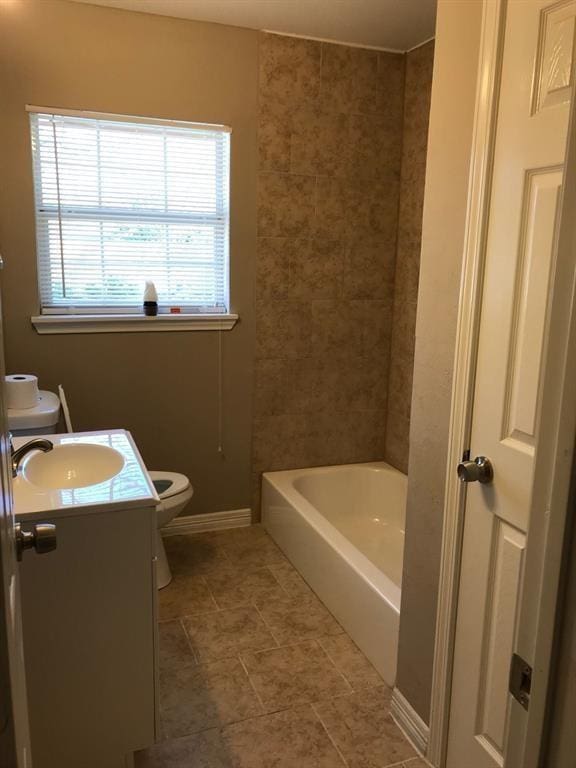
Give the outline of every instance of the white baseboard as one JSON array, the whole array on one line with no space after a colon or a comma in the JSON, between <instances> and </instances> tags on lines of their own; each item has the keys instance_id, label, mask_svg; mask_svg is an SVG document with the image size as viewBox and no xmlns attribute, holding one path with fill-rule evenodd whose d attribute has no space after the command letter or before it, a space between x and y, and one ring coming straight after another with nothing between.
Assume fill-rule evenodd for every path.
<instances>
[{"instance_id":1,"label":"white baseboard","mask_svg":"<svg viewBox=\"0 0 576 768\"><path fill-rule=\"evenodd\" d=\"M429 736L429 727L421 718L397 688L394 688L392 695L391 706L391 714L395 721L418 752L422 755L426 755Z\"/></svg>"},{"instance_id":2,"label":"white baseboard","mask_svg":"<svg viewBox=\"0 0 576 768\"><path fill-rule=\"evenodd\" d=\"M181 534L187 534L221 530L251 526L251 510L247 508L245 509L233 510L202 514L176 517L167 525L161 529L161 533L163 537Z\"/></svg>"}]
</instances>

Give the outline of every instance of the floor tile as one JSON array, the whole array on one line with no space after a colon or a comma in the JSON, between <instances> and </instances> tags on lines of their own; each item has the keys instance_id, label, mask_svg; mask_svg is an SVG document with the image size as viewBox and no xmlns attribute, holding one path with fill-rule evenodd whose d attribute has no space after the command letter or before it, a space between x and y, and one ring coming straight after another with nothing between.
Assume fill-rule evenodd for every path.
<instances>
[{"instance_id":1,"label":"floor tile","mask_svg":"<svg viewBox=\"0 0 576 768\"><path fill-rule=\"evenodd\" d=\"M184 737L161 743L135 754L135 768L232 768L233 764L226 746L223 741L220 729L210 729L194 735Z\"/></svg>"},{"instance_id":2,"label":"floor tile","mask_svg":"<svg viewBox=\"0 0 576 768\"><path fill-rule=\"evenodd\" d=\"M307 597L313 594L311 589L292 565L288 563L276 566L270 566L270 569L275 578L280 585L290 597Z\"/></svg>"},{"instance_id":3,"label":"floor tile","mask_svg":"<svg viewBox=\"0 0 576 768\"><path fill-rule=\"evenodd\" d=\"M417 755L394 722L389 712L390 690L384 687L374 688L315 704L314 708L335 744L341 752L350 768L383 768L395 763L399 763Z\"/></svg>"},{"instance_id":4,"label":"floor tile","mask_svg":"<svg viewBox=\"0 0 576 768\"><path fill-rule=\"evenodd\" d=\"M187 615L192 615L217 610L217 606L202 576L194 575L176 575L168 586L159 591L158 606L160 620L174 619Z\"/></svg>"},{"instance_id":5,"label":"floor tile","mask_svg":"<svg viewBox=\"0 0 576 768\"><path fill-rule=\"evenodd\" d=\"M178 669L184 666L196 663L196 659L189 642L188 637L182 625L179 620L159 622L159 665L161 670Z\"/></svg>"},{"instance_id":6,"label":"floor tile","mask_svg":"<svg viewBox=\"0 0 576 768\"><path fill-rule=\"evenodd\" d=\"M228 562L227 556L218 539L214 539L208 534L196 534L192 535L177 535L165 537L163 541L170 566L174 576L193 575L201 575L212 572Z\"/></svg>"},{"instance_id":7,"label":"floor tile","mask_svg":"<svg viewBox=\"0 0 576 768\"><path fill-rule=\"evenodd\" d=\"M213 541L220 545L236 546L245 545L266 539L271 540L263 525L257 524L244 527L212 532L208 534Z\"/></svg>"},{"instance_id":8,"label":"floor tile","mask_svg":"<svg viewBox=\"0 0 576 768\"><path fill-rule=\"evenodd\" d=\"M382 685L383 681L376 670L348 635L343 634L335 636L321 638L319 642L337 668L344 675L354 690Z\"/></svg>"},{"instance_id":9,"label":"floor tile","mask_svg":"<svg viewBox=\"0 0 576 768\"><path fill-rule=\"evenodd\" d=\"M345 765L311 707L307 705L265 716L251 719L230 726L224 729L223 737L228 748L228 753L233 756L233 768L337 768Z\"/></svg>"},{"instance_id":10,"label":"floor tile","mask_svg":"<svg viewBox=\"0 0 576 768\"><path fill-rule=\"evenodd\" d=\"M370 664L260 526L165 539L174 581L160 593L160 710L163 742L136 755L135 768L344 768L428 768L426 762L417 756L389 715L390 692Z\"/></svg>"},{"instance_id":11,"label":"floor tile","mask_svg":"<svg viewBox=\"0 0 576 768\"><path fill-rule=\"evenodd\" d=\"M254 598L264 598L271 597L278 588L278 583L269 568L256 568L222 567L219 571L205 577L207 584L219 607L226 608L251 605Z\"/></svg>"},{"instance_id":12,"label":"floor tile","mask_svg":"<svg viewBox=\"0 0 576 768\"><path fill-rule=\"evenodd\" d=\"M278 565L287 562L286 559L280 550L268 535L264 536L259 536L241 541L233 540L221 544L230 562L236 565L246 567L250 566L261 567L272 565Z\"/></svg>"},{"instance_id":13,"label":"floor tile","mask_svg":"<svg viewBox=\"0 0 576 768\"><path fill-rule=\"evenodd\" d=\"M160 674L160 705L163 736L167 740L198 732L213 727L218 727L262 714L262 708L239 659L229 659L221 661L185 667L179 670L169 670Z\"/></svg>"},{"instance_id":14,"label":"floor tile","mask_svg":"<svg viewBox=\"0 0 576 768\"><path fill-rule=\"evenodd\" d=\"M349 693L350 687L316 641L306 641L295 645L254 653L245 654L241 656L249 675L250 679L266 710L270 712L297 704L306 703Z\"/></svg>"},{"instance_id":15,"label":"floor tile","mask_svg":"<svg viewBox=\"0 0 576 768\"><path fill-rule=\"evenodd\" d=\"M255 604L267 625L280 645L296 642L307 639L314 639L327 635L336 635L343 632L342 628L330 613L314 594L303 597L291 597L287 595L273 600L256 599Z\"/></svg>"},{"instance_id":16,"label":"floor tile","mask_svg":"<svg viewBox=\"0 0 576 768\"><path fill-rule=\"evenodd\" d=\"M204 614L183 619L183 623L195 654L200 661L207 661L230 657L245 651L254 651L267 649L275 647L277 643L258 612L254 607L242 607Z\"/></svg>"}]
</instances>

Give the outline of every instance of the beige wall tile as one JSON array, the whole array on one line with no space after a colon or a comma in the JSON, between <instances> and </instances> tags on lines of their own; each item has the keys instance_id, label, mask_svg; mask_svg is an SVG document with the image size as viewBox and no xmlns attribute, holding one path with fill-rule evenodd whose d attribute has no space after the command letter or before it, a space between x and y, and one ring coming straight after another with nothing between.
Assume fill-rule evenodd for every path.
<instances>
[{"instance_id":1,"label":"beige wall tile","mask_svg":"<svg viewBox=\"0 0 576 768\"><path fill-rule=\"evenodd\" d=\"M351 74L351 49L347 46L325 43L322 47L321 94L321 106L328 111L336 113L350 113L354 86Z\"/></svg>"},{"instance_id":2,"label":"beige wall tile","mask_svg":"<svg viewBox=\"0 0 576 768\"><path fill-rule=\"evenodd\" d=\"M259 507L259 471L374 460L384 457L390 350L393 312L400 183L405 56L263 34L260 63L260 166L258 228L260 236L256 280L256 368L253 441L253 505Z\"/></svg>"},{"instance_id":3,"label":"beige wall tile","mask_svg":"<svg viewBox=\"0 0 576 768\"><path fill-rule=\"evenodd\" d=\"M311 176L271 173L260 173L258 181L258 235L264 237L307 237L311 233L314 215L315 189L315 178Z\"/></svg>"},{"instance_id":4,"label":"beige wall tile","mask_svg":"<svg viewBox=\"0 0 576 768\"><path fill-rule=\"evenodd\" d=\"M348 219L353 198L353 186L348 179L338 178L321 177L317 178L315 209L314 236L319 239L333 240L346 238L348 231Z\"/></svg>"},{"instance_id":5,"label":"beige wall tile","mask_svg":"<svg viewBox=\"0 0 576 768\"><path fill-rule=\"evenodd\" d=\"M297 173L330 176L345 176L348 172L351 155L349 117L344 114L333 114L322 111L315 106L297 110L293 113L290 154L290 172Z\"/></svg>"},{"instance_id":6,"label":"beige wall tile","mask_svg":"<svg viewBox=\"0 0 576 768\"><path fill-rule=\"evenodd\" d=\"M322 46L321 102L324 109L333 112L343 112L353 114L402 113L402 106L404 83L404 57L396 54L385 54L363 49L334 44L326 43Z\"/></svg>"},{"instance_id":7,"label":"beige wall tile","mask_svg":"<svg viewBox=\"0 0 576 768\"><path fill-rule=\"evenodd\" d=\"M321 43L313 41L271 34L262 34L260 40L259 88L261 102L272 100L292 108L296 104L316 104L319 98L320 88Z\"/></svg>"},{"instance_id":8,"label":"beige wall tile","mask_svg":"<svg viewBox=\"0 0 576 768\"><path fill-rule=\"evenodd\" d=\"M293 399L294 411L298 413L316 414L324 412L334 414L345 410L348 406L348 362L329 358L325 359L316 356L297 360L292 363Z\"/></svg>"},{"instance_id":9,"label":"beige wall tile","mask_svg":"<svg viewBox=\"0 0 576 768\"><path fill-rule=\"evenodd\" d=\"M352 436L352 453L351 462L367 462L383 456L385 449L385 440L387 425L387 411L383 409L373 411L351 412L348 418L349 426Z\"/></svg>"},{"instance_id":10,"label":"beige wall tile","mask_svg":"<svg viewBox=\"0 0 576 768\"><path fill-rule=\"evenodd\" d=\"M389 114L384 113L369 115L363 114L350 116L350 140L352 145L351 172L356 178L367 179L378 179L391 180L399 177L400 169L400 158L402 143L402 119L401 114Z\"/></svg>"},{"instance_id":11,"label":"beige wall tile","mask_svg":"<svg viewBox=\"0 0 576 768\"><path fill-rule=\"evenodd\" d=\"M290 257L289 280L289 287L288 292L291 299L308 300L338 298L342 292L342 284L344 257L344 247L340 241L316 240L299 241L299 247L292 249Z\"/></svg>"},{"instance_id":12,"label":"beige wall tile","mask_svg":"<svg viewBox=\"0 0 576 768\"><path fill-rule=\"evenodd\" d=\"M342 294L344 298L355 299L386 299L390 297L393 291L396 259L395 239L382 240L367 238L362 240L356 239L351 239L347 241L344 264L342 287Z\"/></svg>"},{"instance_id":13,"label":"beige wall tile","mask_svg":"<svg viewBox=\"0 0 576 768\"><path fill-rule=\"evenodd\" d=\"M272 358L264 358L256 361L255 370L254 416L268 416L292 411L287 407L293 398L292 392L293 388L292 362L286 359Z\"/></svg>"},{"instance_id":14,"label":"beige wall tile","mask_svg":"<svg viewBox=\"0 0 576 768\"><path fill-rule=\"evenodd\" d=\"M314 437L314 431L307 414L280 414L276 415L255 417L253 428L253 465L256 472L305 467L311 441Z\"/></svg>"},{"instance_id":15,"label":"beige wall tile","mask_svg":"<svg viewBox=\"0 0 576 768\"><path fill-rule=\"evenodd\" d=\"M434 48L433 43L429 43L407 54L402 159L399 207L397 259L396 263L394 304L388 403L389 413L386 443L386 459L404 473L408 470L410 411L418 289L419 281L422 217L424 194L428 129Z\"/></svg>"},{"instance_id":16,"label":"beige wall tile","mask_svg":"<svg viewBox=\"0 0 576 768\"><path fill-rule=\"evenodd\" d=\"M290 167L291 120L292 112L284 106L268 99L260 104L258 130L258 143L259 169L263 171L273 171L288 172Z\"/></svg>"},{"instance_id":17,"label":"beige wall tile","mask_svg":"<svg viewBox=\"0 0 576 768\"><path fill-rule=\"evenodd\" d=\"M271 302L257 301L256 306L256 359L273 358L295 358L306 357L310 349L310 330L311 316L310 305L304 302L294 301L285 301Z\"/></svg>"},{"instance_id":18,"label":"beige wall tile","mask_svg":"<svg viewBox=\"0 0 576 768\"><path fill-rule=\"evenodd\" d=\"M395 239L397 234L398 218L398 207L399 179L396 175L389 178L372 178L368 180L355 177L350 180L347 202L348 208L346 215L347 234L354 238L377 238L385 240Z\"/></svg>"},{"instance_id":19,"label":"beige wall tile","mask_svg":"<svg viewBox=\"0 0 576 768\"><path fill-rule=\"evenodd\" d=\"M290 254L293 249L298 248L298 241L291 238L277 238L259 237L257 245L256 274L256 285L255 294L257 299L284 300L288 298L289 269Z\"/></svg>"}]
</instances>

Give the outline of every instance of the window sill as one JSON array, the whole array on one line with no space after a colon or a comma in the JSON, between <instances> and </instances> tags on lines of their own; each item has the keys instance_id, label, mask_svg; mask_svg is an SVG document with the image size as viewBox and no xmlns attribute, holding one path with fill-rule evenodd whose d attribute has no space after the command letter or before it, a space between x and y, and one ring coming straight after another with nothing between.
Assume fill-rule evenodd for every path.
<instances>
[{"instance_id":1,"label":"window sill","mask_svg":"<svg viewBox=\"0 0 576 768\"><path fill-rule=\"evenodd\" d=\"M38 334L54 334L152 332L204 331L211 330L231 330L239 319L237 314L162 314L152 317L137 314L115 315L54 315L46 314L30 318Z\"/></svg>"}]
</instances>

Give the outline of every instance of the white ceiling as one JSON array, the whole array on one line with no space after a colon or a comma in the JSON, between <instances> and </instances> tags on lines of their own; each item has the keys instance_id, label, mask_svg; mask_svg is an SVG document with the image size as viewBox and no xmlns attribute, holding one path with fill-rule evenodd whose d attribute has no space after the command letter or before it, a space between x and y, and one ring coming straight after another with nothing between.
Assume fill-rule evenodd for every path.
<instances>
[{"instance_id":1,"label":"white ceiling","mask_svg":"<svg viewBox=\"0 0 576 768\"><path fill-rule=\"evenodd\" d=\"M404 51L422 43L434 35L436 0L74 0L76 1L188 19L207 21L368 46Z\"/></svg>"}]
</instances>

